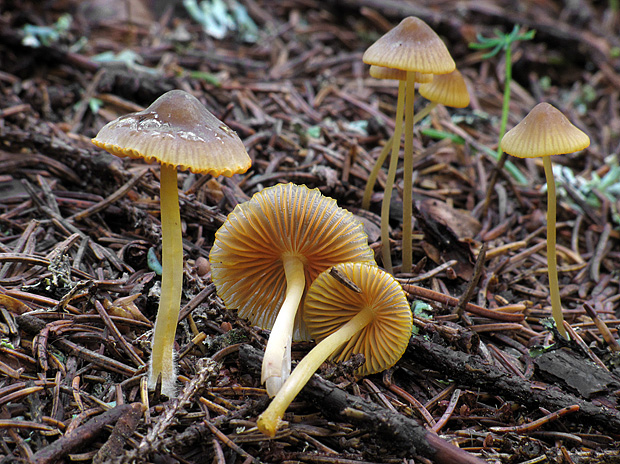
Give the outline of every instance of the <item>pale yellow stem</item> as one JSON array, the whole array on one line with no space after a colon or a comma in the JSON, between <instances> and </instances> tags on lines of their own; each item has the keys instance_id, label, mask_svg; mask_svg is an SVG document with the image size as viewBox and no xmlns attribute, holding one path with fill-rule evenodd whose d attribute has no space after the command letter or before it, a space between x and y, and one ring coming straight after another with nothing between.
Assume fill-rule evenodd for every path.
<instances>
[{"instance_id":1,"label":"pale yellow stem","mask_svg":"<svg viewBox=\"0 0 620 464\"><path fill-rule=\"evenodd\" d=\"M436 102L430 101L420 112L416 113L413 119L414 123L415 124L429 115L432 110L439 104Z\"/></svg>"},{"instance_id":2,"label":"pale yellow stem","mask_svg":"<svg viewBox=\"0 0 620 464\"><path fill-rule=\"evenodd\" d=\"M374 317L370 308L365 308L335 332L327 337L319 343L300 361L269 406L259 417L257 423L258 428L265 434L271 437L275 435L279 422L289 405L305 385L314 373L331 354L366 326Z\"/></svg>"},{"instance_id":3,"label":"pale yellow stem","mask_svg":"<svg viewBox=\"0 0 620 464\"><path fill-rule=\"evenodd\" d=\"M366 185L362 201L362 208L368 210L370 209L370 202L375 183L382 166L390 152L392 146L393 134L383 147L381 152L374 165L369 175Z\"/></svg>"},{"instance_id":4,"label":"pale yellow stem","mask_svg":"<svg viewBox=\"0 0 620 464\"><path fill-rule=\"evenodd\" d=\"M402 134L402 126L405 98L405 81L399 81L399 86L395 124L395 130L392 142L392 150L385 188L381 211L381 236L383 265L384 269L392 274L392 267L391 254L389 240L389 216L392 193L398 162L398 157L400 149L400 142Z\"/></svg>"},{"instance_id":5,"label":"pale yellow stem","mask_svg":"<svg viewBox=\"0 0 620 464\"><path fill-rule=\"evenodd\" d=\"M402 263L401 272L406 273L410 273L412 269L412 192L413 162L413 138L414 116L415 78L415 72L407 71L406 92L405 121L405 130L403 178L403 213L402 236Z\"/></svg>"},{"instance_id":6,"label":"pale yellow stem","mask_svg":"<svg viewBox=\"0 0 620 464\"><path fill-rule=\"evenodd\" d=\"M552 168L552 164L550 156L543 156L543 164L547 182L547 196L548 200L547 209L547 251L548 269L549 287L552 310L552 314L559 332L564 338L568 337L563 322L563 316L560 295L557 265L556 242L556 198L555 183Z\"/></svg>"},{"instance_id":7,"label":"pale yellow stem","mask_svg":"<svg viewBox=\"0 0 620 464\"><path fill-rule=\"evenodd\" d=\"M378 175L392 147L393 135L391 136L385 144L368 177L362 201L362 208L368 210L370 209L370 201ZM419 112L414 115L414 125L425 117L437 106L437 102L430 102Z\"/></svg>"},{"instance_id":8,"label":"pale yellow stem","mask_svg":"<svg viewBox=\"0 0 620 464\"><path fill-rule=\"evenodd\" d=\"M280 389L282 385L289 375L291 370L291 350L292 336L296 314L303 295L305 284L304 265L297 255L286 255L282 257L287 284L285 298L276 318L269 337L263 361L261 380L265 383L269 396L273 397Z\"/></svg>"},{"instance_id":9,"label":"pale yellow stem","mask_svg":"<svg viewBox=\"0 0 620 464\"><path fill-rule=\"evenodd\" d=\"M174 352L174 343L180 308L181 295L183 283L183 253L182 234L178 195L177 170L175 166L165 164L161 165L160 198L162 237L162 276L160 301L154 329L148 383L150 389L154 389L160 374L162 382L162 392L169 397L176 397L176 364Z\"/></svg>"}]
</instances>

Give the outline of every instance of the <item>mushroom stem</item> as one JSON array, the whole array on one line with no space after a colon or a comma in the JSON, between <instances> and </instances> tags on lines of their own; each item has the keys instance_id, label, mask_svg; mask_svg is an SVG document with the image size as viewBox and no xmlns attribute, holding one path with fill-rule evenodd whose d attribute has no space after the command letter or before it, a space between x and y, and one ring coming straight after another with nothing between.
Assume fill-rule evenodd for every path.
<instances>
[{"instance_id":1,"label":"mushroom stem","mask_svg":"<svg viewBox=\"0 0 620 464\"><path fill-rule=\"evenodd\" d=\"M268 407L258 418L257 425L260 431L271 437L275 436L279 421L290 404L314 373L331 354L366 326L373 318L372 310L367 306L336 331L317 344L298 364Z\"/></svg>"},{"instance_id":2,"label":"mushroom stem","mask_svg":"<svg viewBox=\"0 0 620 464\"><path fill-rule=\"evenodd\" d=\"M388 140L383 147L381 152L374 165L373 168L369 174L366 185L362 201L362 208L368 210L370 209L370 202L375 183L382 166L390 152L391 147L392 149L393 138L393 134Z\"/></svg>"},{"instance_id":3,"label":"mushroom stem","mask_svg":"<svg viewBox=\"0 0 620 464\"><path fill-rule=\"evenodd\" d=\"M431 101L421 110L417 113L415 115L413 119L414 124L418 123L420 121L430 114L430 113L438 104L437 102Z\"/></svg>"},{"instance_id":4,"label":"mushroom stem","mask_svg":"<svg viewBox=\"0 0 620 464\"><path fill-rule=\"evenodd\" d=\"M174 357L174 343L180 308L181 294L183 282L183 252L181 223L178 196L177 167L167 164L162 164L160 177L160 199L162 238L162 272L161 293L152 342L152 351L149 368L148 384L150 389L154 389L160 374L162 383L162 392L169 397L176 397L176 367Z\"/></svg>"},{"instance_id":5,"label":"mushroom stem","mask_svg":"<svg viewBox=\"0 0 620 464\"><path fill-rule=\"evenodd\" d=\"M406 90L405 125L405 130L403 178L403 213L402 236L402 263L401 272L408 273L412 271L412 209L413 143L414 111L415 85L415 72L407 71Z\"/></svg>"},{"instance_id":6,"label":"mushroom stem","mask_svg":"<svg viewBox=\"0 0 620 464\"><path fill-rule=\"evenodd\" d=\"M370 209L370 201L376 180L383 164L389 155L393 140L394 135L392 135L384 145L368 177L362 201L362 208L368 210ZM416 113L413 120L415 124L427 116L437 106L437 102L430 102L420 112Z\"/></svg>"},{"instance_id":7,"label":"mushroom stem","mask_svg":"<svg viewBox=\"0 0 620 464\"><path fill-rule=\"evenodd\" d=\"M552 164L550 156L542 156L547 185L547 251L548 269L549 287L552 310L552 315L560 335L567 339L567 334L563 322L563 316L559 288L556 248L556 198L555 183L552 168Z\"/></svg>"},{"instance_id":8,"label":"mushroom stem","mask_svg":"<svg viewBox=\"0 0 620 464\"><path fill-rule=\"evenodd\" d=\"M296 255L286 255L282 257L287 285L285 298L271 331L266 348L262 366L262 382L266 384L268 394L271 398L278 392L289 375L291 370L291 352L292 334L296 315L305 287L305 278L303 261Z\"/></svg>"},{"instance_id":9,"label":"mushroom stem","mask_svg":"<svg viewBox=\"0 0 620 464\"><path fill-rule=\"evenodd\" d=\"M392 150L384 192L381 211L381 237L382 249L383 267L391 274L392 268L391 254L389 240L389 215L391 198L398 162L398 158L402 133L402 127L405 99L405 81L399 81L399 85L395 123L395 129L392 141Z\"/></svg>"}]
</instances>

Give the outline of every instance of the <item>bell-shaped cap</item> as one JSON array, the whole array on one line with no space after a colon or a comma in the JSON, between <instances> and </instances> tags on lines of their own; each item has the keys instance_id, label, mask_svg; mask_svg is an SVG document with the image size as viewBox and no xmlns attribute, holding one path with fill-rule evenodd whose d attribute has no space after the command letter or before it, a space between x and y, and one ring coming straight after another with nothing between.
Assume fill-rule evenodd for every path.
<instances>
[{"instance_id":1,"label":"bell-shaped cap","mask_svg":"<svg viewBox=\"0 0 620 464\"><path fill-rule=\"evenodd\" d=\"M183 170L189 170L196 173L207 173L217 176L231 176L236 173L242 173L249 169L251 162L243 143L237 134L205 108L197 98L182 90L172 90L159 97L145 110L120 117L104 126L92 141L96 145L117 156L143 159L147 161L176 166Z\"/></svg>"},{"instance_id":2,"label":"bell-shaped cap","mask_svg":"<svg viewBox=\"0 0 620 464\"><path fill-rule=\"evenodd\" d=\"M220 296L228 308L237 309L240 316L263 328L272 328L284 298L287 284L282 258L286 255L298 256L303 262L307 288L321 272L340 262L357 261L375 264L374 257L362 225L350 212L338 206L335 200L324 196L319 190L288 183L266 188L256 194L247 202L237 205L217 232L210 256L212 279ZM303 309L300 305L295 324L294 339L308 339L302 317Z\"/></svg>"},{"instance_id":3,"label":"bell-shaped cap","mask_svg":"<svg viewBox=\"0 0 620 464\"><path fill-rule=\"evenodd\" d=\"M582 150L589 146L590 140L588 136L570 122L563 113L548 103L544 102L536 105L522 121L504 135L501 141L501 149L512 156L523 158L533 158L570 153Z\"/></svg>"},{"instance_id":4,"label":"bell-shaped cap","mask_svg":"<svg viewBox=\"0 0 620 464\"><path fill-rule=\"evenodd\" d=\"M465 80L459 70L455 69L451 73L436 75L432 82L420 85L419 90L420 95L429 100L443 105L458 108L463 108L469 105L470 101L470 97Z\"/></svg>"},{"instance_id":5,"label":"bell-shaped cap","mask_svg":"<svg viewBox=\"0 0 620 464\"><path fill-rule=\"evenodd\" d=\"M407 79L407 72L399 69L382 67L378 66L371 65L369 71L370 76L374 78L381 79L385 79L398 80L403 81ZM416 83L429 83L433 81L433 75L416 72L415 72L415 79L414 77Z\"/></svg>"},{"instance_id":6,"label":"bell-shaped cap","mask_svg":"<svg viewBox=\"0 0 620 464\"><path fill-rule=\"evenodd\" d=\"M406 71L415 71L427 74L442 74L452 72L455 68L455 63L441 38L422 20L412 16L402 20L400 24L389 31L368 48L363 55L363 60L366 64L399 69Z\"/></svg>"},{"instance_id":7,"label":"bell-shaped cap","mask_svg":"<svg viewBox=\"0 0 620 464\"><path fill-rule=\"evenodd\" d=\"M358 287L360 292L341 283L329 270L320 274L312 284L305 299L304 319L311 336L319 342L336 331L360 312L366 310L372 313L372 320L351 339L334 353L330 358L337 362L346 360L358 353L364 354L365 362L356 373L361 376L379 372L392 366L399 360L406 348L412 331L412 313L405 294L400 284L388 273L377 267L361 263L341 263L334 267Z\"/></svg>"}]
</instances>

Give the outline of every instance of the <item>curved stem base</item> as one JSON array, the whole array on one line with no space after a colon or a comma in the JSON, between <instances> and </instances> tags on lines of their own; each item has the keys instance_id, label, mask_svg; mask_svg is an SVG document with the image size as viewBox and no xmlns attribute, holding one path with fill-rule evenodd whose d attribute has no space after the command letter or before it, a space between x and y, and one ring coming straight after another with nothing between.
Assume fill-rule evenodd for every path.
<instances>
[{"instance_id":1,"label":"curved stem base","mask_svg":"<svg viewBox=\"0 0 620 464\"><path fill-rule=\"evenodd\" d=\"M270 437L275 436L278 425L284 413L292 401L303 388L313 374L332 353L367 325L373 317L372 311L365 308L335 332L327 337L315 346L299 363L268 407L259 417L257 423L259 430Z\"/></svg>"}]
</instances>

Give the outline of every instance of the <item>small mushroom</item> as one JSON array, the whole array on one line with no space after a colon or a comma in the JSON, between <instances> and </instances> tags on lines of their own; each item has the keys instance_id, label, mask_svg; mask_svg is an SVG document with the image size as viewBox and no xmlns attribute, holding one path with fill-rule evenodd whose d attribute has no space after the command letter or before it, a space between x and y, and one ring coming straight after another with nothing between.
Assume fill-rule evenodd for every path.
<instances>
[{"instance_id":1,"label":"small mushroom","mask_svg":"<svg viewBox=\"0 0 620 464\"><path fill-rule=\"evenodd\" d=\"M275 395L290 372L290 352L292 339L307 339L307 331L299 307L307 288L319 273L340 262L360 261L374 264L374 255L362 226L350 212L337 206L336 201L321 194L319 190L288 183L267 188L257 193L247 202L237 205L217 232L210 256L212 279L220 296L228 308L237 309L239 315L262 327L271 329L262 367L262 379L270 396Z\"/></svg>"},{"instance_id":2,"label":"small mushroom","mask_svg":"<svg viewBox=\"0 0 620 464\"><path fill-rule=\"evenodd\" d=\"M412 193L414 104L416 73L431 74L443 74L451 72L455 69L455 64L443 41L425 22L416 17L407 17L397 26L381 37L364 52L363 60L366 64L402 70L407 73L405 81L399 81L399 91L392 151L381 211L382 225L382 247L383 267L392 272L391 256L389 246L389 230L388 226L390 202L396 171L402 131L402 121L404 113L405 124L403 205L402 272L410 272L412 267Z\"/></svg>"},{"instance_id":3,"label":"small mushroom","mask_svg":"<svg viewBox=\"0 0 620 464\"><path fill-rule=\"evenodd\" d=\"M501 149L510 155L522 158L542 158L547 184L547 254L550 298L552 307L552 314L558 330L562 336L566 338L566 331L564 327L558 279L556 248L556 201L555 184L552 167L551 155L565 154L583 150L591 144L588 136L569 121L564 114L548 103L543 102L536 105L522 121L504 135L501 141Z\"/></svg>"},{"instance_id":4,"label":"small mushroom","mask_svg":"<svg viewBox=\"0 0 620 464\"><path fill-rule=\"evenodd\" d=\"M319 342L299 363L269 406L258 418L257 427L268 436L274 436L281 418L289 405L314 373L326 359L330 358L336 362L346 360L355 354L362 353L366 361L355 373L361 376L376 373L393 366L404 353L411 335L412 325L412 314L405 294L401 286L391 275L377 267L362 263L341 263L334 268L359 288L360 292L350 286L343 285L333 272L326 270L317 277L311 286L305 299L304 318L311 336Z\"/></svg>"},{"instance_id":5,"label":"small mushroom","mask_svg":"<svg viewBox=\"0 0 620 464\"><path fill-rule=\"evenodd\" d=\"M419 86L419 94L431 102L421 112L416 115L416 121L425 117L439 104L455 108L463 108L469 105L470 101L470 97L466 83L462 75L458 69L454 69L451 73L436 75L431 83L424 83Z\"/></svg>"},{"instance_id":6,"label":"small mushroom","mask_svg":"<svg viewBox=\"0 0 620 464\"><path fill-rule=\"evenodd\" d=\"M400 69L390 68L372 65L371 65L369 69L369 73L371 77L378 79L397 80L402 81L406 81L407 77L407 71ZM429 83L433 81L433 74L427 74L416 72L414 72L415 76L415 83Z\"/></svg>"},{"instance_id":7,"label":"small mushroom","mask_svg":"<svg viewBox=\"0 0 620 464\"><path fill-rule=\"evenodd\" d=\"M176 396L176 368L174 360L174 339L179 316L181 293L183 282L183 253L181 224L178 195L177 167L197 173L230 176L236 173L244 173L250 166L251 162L242 142L236 134L207 110L195 97L184 91L174 90L161 96L145 110L123 116L105 125L92 141L97 146L117 156L143 159L149 162L161 162L160 183L160 199L162 235L162 278L160 302L153 335L151 359L149 365L149 388L154 388L161 374L162 393L170 397Z\"/></svg>"}]
</instances>

